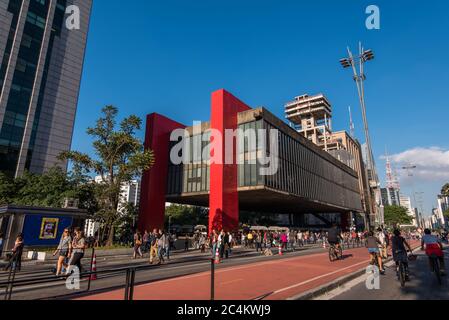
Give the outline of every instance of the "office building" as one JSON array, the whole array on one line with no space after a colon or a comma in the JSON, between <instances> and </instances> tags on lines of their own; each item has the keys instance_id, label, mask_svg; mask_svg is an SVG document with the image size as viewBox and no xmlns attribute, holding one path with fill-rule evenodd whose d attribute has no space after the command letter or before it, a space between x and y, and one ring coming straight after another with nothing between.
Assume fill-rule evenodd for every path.
<instances>
[{"instance_id":1,"label":"office building","mask_svg":"<svg viewBox=\"0 0 449 320\"><path fill-rule=\"evenodd\" d=\"M92 0L0 0L0 172L17 177L28 171L39 174L56 165L66 168L66 163L57 159L62 152L70 150L87 38ZM66 14L66 8L71 5L76 5L80 11L80 30L69 30L66 25L66 19L70 18L70 14Z\"/></svg>"}]
</instances>

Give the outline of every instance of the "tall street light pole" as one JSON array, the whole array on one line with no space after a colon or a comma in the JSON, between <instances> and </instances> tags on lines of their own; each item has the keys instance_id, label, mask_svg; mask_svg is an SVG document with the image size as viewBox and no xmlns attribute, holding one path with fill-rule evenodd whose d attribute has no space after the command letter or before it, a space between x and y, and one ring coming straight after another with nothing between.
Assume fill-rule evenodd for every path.
<instances>
[{"instance_id":1,"label":"tall street light pole","mask_svg":"<svg viewBox=\"0 0 449 320\"><path fill-rule=\"evenodd\" d=\"M364 50L361 43L359 45L359 56L354 56L349 48L347 48L349 56L348 58L341 59L340 62L344 69L352 67L359 97L364 125L366 144L366 157L368 172L368 178L370 182L370 188L374 190L374 194L376 199L377 223L379 224L383 224L384 220L381 204L380 189L380 185L378 177L373 154L366 109L365 95L364 82L366 78L364 67L364 63L374 59L374 54L372 50Z\"/></svg>"},{"instance_id":2,"label":"tall street light pole","mask_svg":"<svg viewBox=\"0 0 449 320\"><path fill-rule=\"evenodd\" d=\"M413 169L414 171L417 167L417 166L410 163L409 164L401 168L406 171L408 176L411 178L411 185L413 196L414 203L412 207L414 211L416 207L417 209L417 204L415 188L414 183L414 178ZM421 227L421 222L419 218L419 213L418 216L416 218L418 226L419 227Z\"/></svg>"}]
</instances>

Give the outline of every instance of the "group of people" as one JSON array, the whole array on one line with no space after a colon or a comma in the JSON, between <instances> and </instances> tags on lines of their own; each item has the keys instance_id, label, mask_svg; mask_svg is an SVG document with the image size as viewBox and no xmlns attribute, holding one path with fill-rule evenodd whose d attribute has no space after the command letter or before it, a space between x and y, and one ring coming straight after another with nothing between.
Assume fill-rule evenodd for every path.
<instances>
[{"instance_id":1,"label":"group of people","mask_svg":"<svg viewBox=\"0 0 449 320\"><path fill-rule=\"evenodd\" d=\"M68 275L73 271L74 267L78 268L79 273L82 273L82 265L81 261L84 256L86 248L89 247L85 237L84 232L81 228L76 228L72 231L70 228L65 228L62 235L58 246L52 255L58 257L55 273L57 277L63 274Z\"/></svg>"},{"instance_id":2,"label":"group of people","mask_svg":"<svg viewBox=\"0 0 449 320\"><path fill-rule=\"evenodd\" d=\"M392 234L389 233L381 228L380 228L375 232L369 232L367 240L367 245L370 258L373 262L376 258L382 275L385 274L385 270L383 261L388 258L387 248L391 246L391 251L398 271L399 264L402 263L405 267L406 275L406 279L409 280L408 256L407 252L414 252L406 238L399 229L395 229ZM439 259L442 275L445 275L445 265L442 240L439 236L432 234L431 229L426 229L423 235L418 237L421 239L421 249L426 252L430 263L430 257L434 255Z\"/></svg>"},{"instance_id":3,"label":"group of people","mask_svg":"<svg viewBox=\"0 0 449 320\"><path fill-rule=\"evenodd\" d=\"M55 251L53 252L53 256L58 256L55 271L56 276L59 276L63 274L69 275L73 270L76 265L80 273L82 272L82 266L81 261L84 256L85 249L87 248L87 243L83 232L79 227L72 230L68 228L64 229L64 230L59 243ZM17 271L21 271L22 255L25 243L23 234L19 234L16 238L14 246L11 251L6 253L6 259L7 263L4 269L6 271L13 269Z\"/></svg>"},{"instance_id":4,"label":"group of people","mask_svg":"<svg viewBox=\"0 0 449 320\"><path fill-rule=\"evenodd\" d=\"M209 238L208 237L209 246L211 250L212 256L216 258L218 253L220 259L224 258L228 259L232 251L232 249L235 243L234 238L230 232L226 232L223 230L220 232L213 230Z\"/></svg>"},{"instance_id":5,"label":"group of people","mask_svg":"<svg viewBox=\"0 0 449 320\"><path fill-rule=\"evenodd\" d=\"M157 258L159 264L165 263L165 259L170 260L170 252L174 245L174 237L170 233L166 233L162 230L155 229L150 233L146 230L143 235L138 231L134 234L134 248L133 259L142 258L144 257L144 253L149 253L149 263L152 265Z\"/></svg>"}]
</instances>

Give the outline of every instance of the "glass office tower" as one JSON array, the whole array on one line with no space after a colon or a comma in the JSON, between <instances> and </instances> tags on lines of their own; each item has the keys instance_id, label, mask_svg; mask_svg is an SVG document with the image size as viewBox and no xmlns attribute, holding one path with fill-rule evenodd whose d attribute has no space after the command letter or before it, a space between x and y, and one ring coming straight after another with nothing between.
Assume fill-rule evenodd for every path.
<instances>
[{"instance_id":1,"label":"glass office tower","mask_svg":"<svg viewBox=\"0 0 449 320\"><path fill-rule=\"evenodd\" d=\"M79 91L92 3L92 0L0 0L0 172L13 176L21 176L25 170L36 173L41 173L56 165L66 168L66 164L58 160L59 153L70 150ZM66 13L66 8L71 5L77 6L80 11L80 30L69 30L66 26L66 21L73 12Z\"/></svg>"}]
</instances>

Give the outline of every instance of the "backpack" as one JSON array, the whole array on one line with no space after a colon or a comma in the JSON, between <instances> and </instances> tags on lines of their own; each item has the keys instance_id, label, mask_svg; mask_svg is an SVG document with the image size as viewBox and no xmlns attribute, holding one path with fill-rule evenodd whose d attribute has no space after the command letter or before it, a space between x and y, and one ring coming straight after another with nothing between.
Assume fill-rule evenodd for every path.
<instances>
[{"instance_id":1,"label":"backpack","mask_svg":"<svg viewBox=\"0 0 449 320\"><path fill-rule=\"evenodd\" d=\"M150 238L150 240L151 246L155 246L157 243L157 237L155 235L151 235Z\"/></svg>"}]
</instances>

